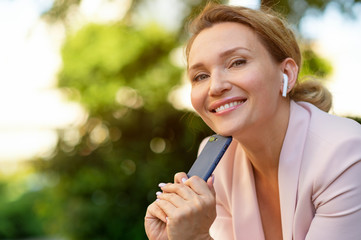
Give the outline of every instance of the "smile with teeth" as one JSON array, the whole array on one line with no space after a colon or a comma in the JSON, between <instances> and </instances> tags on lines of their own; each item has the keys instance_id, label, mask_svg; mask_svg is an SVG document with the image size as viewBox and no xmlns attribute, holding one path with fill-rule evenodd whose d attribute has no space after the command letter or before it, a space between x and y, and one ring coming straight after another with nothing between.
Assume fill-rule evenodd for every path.
<instances>
[{"instance_id":1,"label":"smile with teeth","mask_svg":"<svg viewBox=\"0 0 361 240\"><path fill-rule=\"evenodd\" d=\"M230 108L240 105L245 102L245 100L243 101L236 101L225 104L213 110L213 111L217 113L221 111L223 111Z\"/></svg>"}]
</instances>

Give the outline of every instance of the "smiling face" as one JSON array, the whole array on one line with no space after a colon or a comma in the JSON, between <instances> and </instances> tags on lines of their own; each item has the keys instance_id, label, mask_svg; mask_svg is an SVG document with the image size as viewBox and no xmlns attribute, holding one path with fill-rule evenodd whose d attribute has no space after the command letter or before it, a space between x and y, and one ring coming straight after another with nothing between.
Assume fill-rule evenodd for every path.
<instances>
[{"instance_id":1,"label":"smiling face","mask_svg":"<svg viewBox=\"0 0 361 240\"><path fill-rule=\"evenodd\" d=\"M282 99L280 91L282 84L282 73L281 64L274 61L266 49L261 43L254 32L248 27L238 23L224 22L205 29L195 38L190 50L188 60L189 65L188 74L192 84L191 98L193 106L209 127L218 134L235 136L254 132L255 129L261 129L269 124L281 114L279 106Z\"/></svg>"}]
</instances>

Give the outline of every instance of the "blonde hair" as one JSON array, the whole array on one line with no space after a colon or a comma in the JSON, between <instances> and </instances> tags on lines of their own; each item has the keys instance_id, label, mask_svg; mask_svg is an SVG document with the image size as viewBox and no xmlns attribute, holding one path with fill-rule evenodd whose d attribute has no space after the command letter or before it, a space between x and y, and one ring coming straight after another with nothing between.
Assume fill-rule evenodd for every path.
<instances>
[{"instance_id":1,"label":"blonde hair","mask_svg":"<svg viewBox=\"0 0 361 240\"><path fill-rule=\"evenodd\" d=\"M236 22L247 26L251 28L276 62L281 62L287 58L292 58L296 63L300 69L302 61L300 49L293 32L282 17L269 9L256 10L238 6L232 6L210 3L203 10L189 25L191 36L186 47L186 55L188 60L190 50L194 40L202 30L209 28L216 24L224 22ZM319 82L315 81L306 81L300 83L298 79L296 84L289 94L290 98L296 101L304 101L309 102L321 109L328 112L332 104L332 96L328 90Z\"/></svg>"}]
</instances>

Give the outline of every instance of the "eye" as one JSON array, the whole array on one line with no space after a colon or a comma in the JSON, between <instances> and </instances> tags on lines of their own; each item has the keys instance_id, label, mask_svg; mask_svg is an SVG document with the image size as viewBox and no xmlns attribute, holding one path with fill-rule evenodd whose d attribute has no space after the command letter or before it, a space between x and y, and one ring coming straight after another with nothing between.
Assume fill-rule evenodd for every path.
<instances>
[{"instance_id":1,"label":"eye","mask_svg":"<svg viewBox=\"0 0 361 240\"><path fill-rule=\"evenodd\" d=\"M193 82L197 82L205 79L209 77L209 75L205 74L200 74L196 75L193 79Z\"/></svg>"},{"instance_id":2,"label":"eye","mask_svg":"<svg viewBox=\"0 0 361 240\"><path fill-rule=\"evenodd\" d=\"M232 63L231 61L230 67L236 67L244 65L247 61L244 59L238 59L234 60Z\"/></svg>"}]
</instances>

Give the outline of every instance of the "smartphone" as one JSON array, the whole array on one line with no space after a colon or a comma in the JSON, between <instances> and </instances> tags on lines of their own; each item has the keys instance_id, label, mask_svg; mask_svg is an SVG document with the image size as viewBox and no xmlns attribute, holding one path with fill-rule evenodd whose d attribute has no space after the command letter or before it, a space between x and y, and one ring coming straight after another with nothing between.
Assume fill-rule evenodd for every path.
<instances>
[{"instance_id":1,"label":"smartphone","mask_svg":"<svg viewBox=\"0 0 361 240\"><path fill-rule=\"evenodd\" d=\"M196 160L193 164L188 173L187 174L189 178L195 175L201 177L206 182L213 172L219 162L232 141L232 137L226 137L219 135L215 134L210 137L204 148Z\"/></svg>"}]
</instances>

